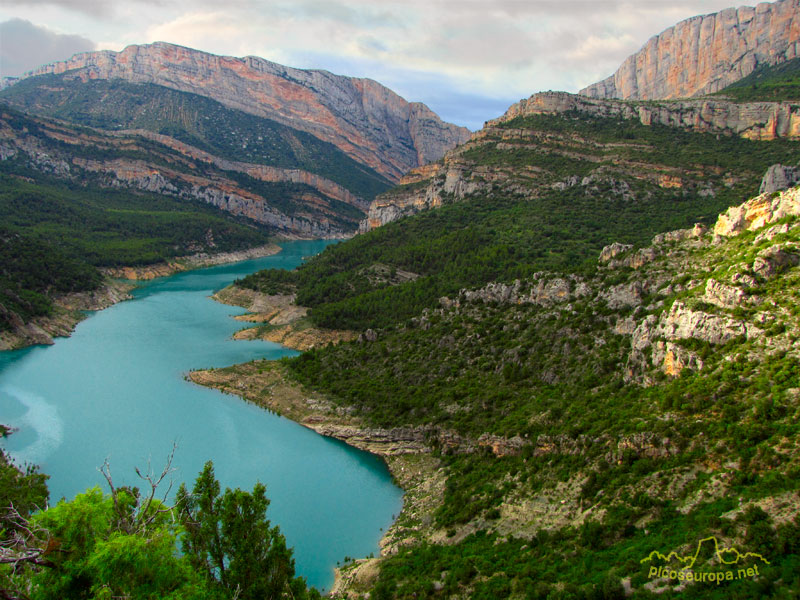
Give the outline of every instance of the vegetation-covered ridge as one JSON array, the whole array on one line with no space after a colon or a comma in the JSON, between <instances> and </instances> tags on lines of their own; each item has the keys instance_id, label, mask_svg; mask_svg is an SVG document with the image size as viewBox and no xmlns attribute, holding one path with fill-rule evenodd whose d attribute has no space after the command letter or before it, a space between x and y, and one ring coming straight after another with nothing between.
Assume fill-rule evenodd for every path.
<instances>
[{"instance_id":1,"label":"vegetation-covered ridge","mask_svg":"<svg viewBox=\"0 0 800 600\"><path fill-rule=\"evenodd\" d=\"M27 115L5 105L0 105L0 170L38 180L44 176L89 189L122 189L168 196L195 206L202 202L270 228L274 234L310 237L337 237L353 231L363 214L363 202L344 188L332 182L298 170L275 170L271 167L223 159L165 136L144 131L108 132L41 117Z\"/></svg>"},{"instance_id":2,"label":"vegetation-covered ridge","mask_svg":"<svg viewBox=\"0 0 800 600\"><path fill-rule=\"evenodd\" d=\"M273 271L252 276L239 284L255 289L297 291L298 303L311 308L310 317L319 326L358 329L383 327L401 322L436 304L439 298L494 281L510 282L544 269L579 271L591 264L602 247L614 241L645 244L654 234L714 219L719 211L757 193L762 175L770 165L798 157L799 142L784 139L765 142L693 132L659 125L645 126L638 121L569 113L520 117L483 130L469 142L450 153L439 167L426 170L427 179L404 185L396 193L406 198L386 209L403 205L412 209L438 207L405 220L390 222L326 251L293 273Z\"/></svg>"},{"instance_id":3,"label":"vegetation-covered ridge","mask_svg":"<svg viewBox=\"0 0 800 600\"><path fill-rule=\"evenodd\" d=\"M176 200L150 193L135 193L125 190L104 190L71 185L38 173L35 180L24 175L0 173L0 315L0 331L19 329L33 318L54 315L54 300L72 293L97 291L103 281L98 267L153 264L175 257L202 252L212 253L245 249L265 244L269 240L267 229L246 224L209 205Z\"/></svg>"},{"instance_id":4,"label":"vegetation-covered ridge","mask_svg":"<svg viewBox=\"0 0 800 600\"><path fill-rule=\"evenodd\" d=\"M728 86L715 94L743 102L800 100L800 57L791 60L774 65L764 65L758 68L746 77Z\"/></svg>"},{"instance_id":5,"label":"vegetation-covered ridge","mask_svg":"<svg viewBox=\"0 0 800 600\"><path fill-rule=\"evenodd\" d=\"M442 502L431 514L401 517L417 523L413 544L382 560L374 578L354 577L353 598L369 590L372 597L568 598L623 597L624 588L641 598L653 592L699 598L795 597L800 563L799 477L800 321L800 187L787 192L761 196L720 216L712 232L700 227L657 236L650 247L612 245L604 249L596 269L579 274L540 273L515 282L462 291L399 326L375 331L360 341L308 352L284 362L295 378L370 427L424 430L430 448L447 475ZM752 556L744 565L760 573L713 585L673 580L644 560L653 553L691 555L701 539L710 538ZM705 548L692 571L738 572Z\"/></svg>"},{"instance_id":6,"label":"vegetation-covered ridge","mask_svg":"<svg viewBox=\"0 0 800 600\"><path fill-rule=\"evenodd\" d=\"M289 169L299 169L322 176L342 186L367 201L388 188L389 181L371 168L356 161L330 143L322 141L308 133L294 129L271 120L226 107L213 99L152 84L132 83L121 79L84 81L70 73L45 75L24 79L0 93L0 99L20 109L36 114L58 118L75 124L108 130L142 129L165 135L224 159Z\"/></svg>"}]
</instances>

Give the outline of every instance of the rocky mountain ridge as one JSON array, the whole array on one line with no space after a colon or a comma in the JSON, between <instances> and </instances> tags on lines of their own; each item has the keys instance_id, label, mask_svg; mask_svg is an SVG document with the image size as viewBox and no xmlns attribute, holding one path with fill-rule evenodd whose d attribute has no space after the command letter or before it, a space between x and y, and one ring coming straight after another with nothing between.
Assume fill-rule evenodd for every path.
<instances>
[{"instance_id":1,"label":"rocky mountain ridge","mask_svg":"<svg viewBox=\"0 0 800 600\"><path fill-rule=\"evenodd\" d=\"M444 122L423 104L408 102L387 88L372 80L340 76L321 70L303 70L287 67L256 57L239 58L218 56L162 42L146 45L130 45L120 52L102 51L78 54L66 61L46 65L23 76L18 82L37 75L66 73L83 81L120 78L133 83L150 83L211 98L229 107L270 119L308 133L333 144L358 161L395 180L408 170L439 158L448 150L469 137L469 130Z\"/></svg>"},{"instance_id":2,"label":"rocky mountain ridge","mask_svg":"<svg viewBox=\"0 0 800 600\"><path fill-rule=\"evenodd\" d=\"M579 94L595 98L617 98L639 100L682 98L716 92L748 75L760 65L780 63L800 56L800 3L796 0L780 0L773 3L761 3L754 7L730 8L717 13L689 18L651 38L641 50L627 58L613 75L581 90Z\"/></svg>"},{"instance_id":3,"label":"rocky mountain ridge","mask_svg":"<svg viewBox=\"0 0 800 600\"><path fill-rule=\"evenodd\" d=\"M655 102L639 102L590 98L563 92L542 92L512 105L504 115L490 121L466 143L447 153L441 161L413 170L400 180L399 186L375 198L359 228L362 233L411 214L470 196L504 189L504 193L538 194L553 189L565 189L579 185L590 189L600 181L608 183L617 194L632 198L630 177L639 180L648 180L663 189L682 188L699 173L690 169L649 166L632 156L625 161L617 154L626 144L648 153L647 146L624 139L598 144L590 136L578 134L581 119L588 122L599 119L621 123L628 121L648 127L661 126L704 134L733 136L759 141L800 139L800 102L735 103L719 99L695 99ZM505 168L499 154L511 155L528 149L592 162L597 165L593 174L572 175L561 179L547 177L547 168L532 165L527 172ZM560 134L537 132L536 128L514 127L513 122L542 116L564 120L566 130ZM470 158L482 154L483 149L492 149L499 157L490 165ZM696 193L709 194L714 192L698 180ZM608 171L623 168L627 173L626 177L613 177ZM597 156L602 147L605 158Z\"/></svg>"},{"instance_id":4,"label":"rocky mountain ridge","mask_svg":"<svg viewBox=\"0 0 800 600\"><path fill-rule=\"evenodd\" d=\"M621 119L636 119L644 125L656 124L700 132L739 136L747 139L760 140L771 140L779 138L800 139L800 102L769 102L737 103L719 99L690 99L667 101L634 102L611 99L600 100L562 92L544 92L536 94L513 105L501 117L488 121L486 126L491 127L525 116L544 114L580 113L592 116L609 117Z\"/></svg>"}]
</instances>

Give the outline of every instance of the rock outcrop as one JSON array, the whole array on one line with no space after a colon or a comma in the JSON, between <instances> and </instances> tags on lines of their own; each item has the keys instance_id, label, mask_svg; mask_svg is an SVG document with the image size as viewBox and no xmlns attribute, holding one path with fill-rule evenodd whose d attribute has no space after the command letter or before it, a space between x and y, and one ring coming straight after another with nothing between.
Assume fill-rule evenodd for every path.
<instances>
[{"instance_id":1,"label":"rock outcrop","mask_svg":"<svg viewBox=\"0 0 800 600\"><path fill-rule=\"evenodd\" d=\"M717 13L687 19L651 38L639 51L627 58L616 72L606 79L582 89L579 94L595 98L617 98L641 100L680 98L713 93L748 75L761 65L779 63L800 56L800 5L797 0L780 0L773 3L762 3L754 7L730 8Z\"/></svg>"},{"instance_id":2,"label":"rock outcrop","mask_svg":"<svg viewBox=\"0 0 800 600\"><path fill-rule=\"evenodd\" d=\"M405 216L442 205L446 198L461 199L486 187L465 175L466 168L457 163L436 163L412 171L400 180L398 187L375 198L369 206L366 219L359 224L359 232L365 232Z\"/></svg>"},{"instance_id":3,"label":"rock outcrop","mask_svg":"<svg viewBox=\"0 0 800 600\"><path fill-rule=\"evenodd\" d=\"M766 102L738 103L717 99L702 99L662 102L637 102L591 98L562 92L542 92L534 95L511 106L504 115L487 123L487 127L507 122L515 118L543 114L561 114L573 111L599 117L610 117L622 119L635 119L645 125L658 124L700 132L735 135L754 140L770 140L778 138L800 139L800 102Z\"/></svg>"},{"instance_id":4,"label":"rock outcrop","mask_svg":"<svg viewBox=\"0 0 800 600\"><path fill-rule=\"evenodd\" d=\"M800 188L795 187L773 197L773 194L763 194L751 199L739 206L731 207L724 213L719 216L714 228L714 235L729 237L745 231L755 230L786 217L800 215Z\"/></svg>"},{"instance_id":5,"label":"rock outcrop","mask_svg":"<svg viewBox=\"0 0 800 600\"><path fill-rule=\"evenodd\" d=\"M762 180L759 192L761 194L769 194L787 189L797 184L800 180L800 166L786 166L779 164L775 164L770 167Z\"/></svg>"},{"instance_id":6,"label":"rock outcrop","mask_svg":"<svg viewBox=\"0 0 800 600\"><path fill-rule=\"evenodd\" d=\"M367 207L367 203L340 185L318 175L297 169L285 169L224 159L167 136L141 130L110 132L71 127L66 123L41 117L23 117L10 111L0 111L0 161L17 160L40 172L80 184L88 182L107 188L124 188L162 194L182 199L203 201L235 215L242 216L275 228L278 233L288 237L336 238L352 235L358 221L343 213L340 202L355 207L361 214ZM257 182L274 182L291 184L279 190L279 196Z\"/></svg>"},{"instance_id":7,"label":"rock outcrop","mask_svg":"<svg viewBox=\"0 0 800 600\"><path fill-rule=\"evenodd\" d=\"M21 77L70 72L81 80L118 78L135 83L149 83L212 98L226 106L267 118L306 132L333 144L358 161L370 166L394 181L410 169L441 158L445 152L470 137L467 129L444 122L424 104L408 102L387 88L372 80L344 77L320 70L303 70L287 67L256 57L239 58L218 56L162 42L152 44L127 46L122 52L102 51L77 54L69 60L46 65Z\"/></svg>"}]
</instances>

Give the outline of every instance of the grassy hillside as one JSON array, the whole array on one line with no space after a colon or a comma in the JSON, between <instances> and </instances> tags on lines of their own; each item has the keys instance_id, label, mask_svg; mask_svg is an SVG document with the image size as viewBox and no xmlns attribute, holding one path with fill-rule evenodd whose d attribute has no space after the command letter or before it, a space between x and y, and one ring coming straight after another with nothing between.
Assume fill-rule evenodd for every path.
<instances>
[{"instance_id":1,"label":"grassy hillside","mask_svg":"<svg viewBox=\"0 0 800 600\"><path fill-rule=\"evenodd\" d=\"M211 99L150 84L135 84L119 80L97 80L85 82L65 74L40 76L26 79L0 92L0 99L26 111L101 129L143 129L166 135L225 159L285 168L302 169L328 178L367 200L389 188L389 182L374 170L353 160L334 146L311 135L266 119L228 108Z\"/></svg>"},{"instance_id":2,"label":"grassy hillside","mask_svg":"<svg viewBox=\"0 0 800 600\"><path fill-rule=\"evenodd\" d=\"M721 90L717 95L729 97L735 100L744 102L763 101L779 101L800 100L800 57L775 65L764 65L758 68L746 77Z\"/></svg>"},{"instance_id":3,"label":"grassy hillside","mask_svg":"<svg viewBox=\"0 0 800 600\"><path fill-rule=\"evenodd\" d=\"M253 289L296 288L300 304L312 307L311 318L319 325L334 328L384 327L400 323L465 287L477 287L491 281L508 281L546 269L579 271L592 262L603 246L614 241L643 244L658 232L684 227L715 217L719 211L757 192L762 175L769 165L799 156L800 144L790 141L759 142L642 125L638 122L566 114L555 116L543 115L510 121L461 148L452 160L467 181L480 183L477 191L458 201L450 195L444 207L389 224L327 250L292 274L267 272L251 276L239 284ZM407 277L396 277L398 271L408 272Z\"/></svg>"}]
</instances>

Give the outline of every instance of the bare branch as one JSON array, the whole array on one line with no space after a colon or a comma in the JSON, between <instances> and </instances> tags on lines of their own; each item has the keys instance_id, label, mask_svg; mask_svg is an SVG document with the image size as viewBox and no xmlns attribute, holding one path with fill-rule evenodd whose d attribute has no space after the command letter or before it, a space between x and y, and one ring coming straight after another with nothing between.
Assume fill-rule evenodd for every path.
<instances>
[{"instance_id":1,"label":"bare branch","mask_svg":"<svg viewBox=\"0 0 800 600\"><path fill-rule=\"evenodd\" d=\"M10 538L0 542L0 564L12 564L15 571L22 564L29 564L38 566L55 567L54 563L44 557L54 549L58 547L57 541L53 540L49 531L43 528L34 528L28 519L21 515L11 502L4 516L4 520L13 527Z\"/></svg>"},{"instance_id":2,"label":"bare branch","mask_svg":"<svg viewBox=\"0 0 800 600\"><path fill-rule=\"evenodd\" d=\"M148 460L148 468L147 475L143 476L137 467L136 471L137 475L143 480L148 482L150 489L146 499L140 508L138 516L138 525L137 529L142 530L152 524L160 514L173 511L173 507L166 507L163 509L157 509L151 512L151 508L152 504L155 499L158 488L167 477L176 470L172 465L177 447L177 442L173 442L172 448L168 456L164 467L159 475L155 478L152 468L150 460ZM168 488L161 498L160 503L166 505L166 500L172 488L174 482L170 481Z\"/></svg>"}]
</instances>

